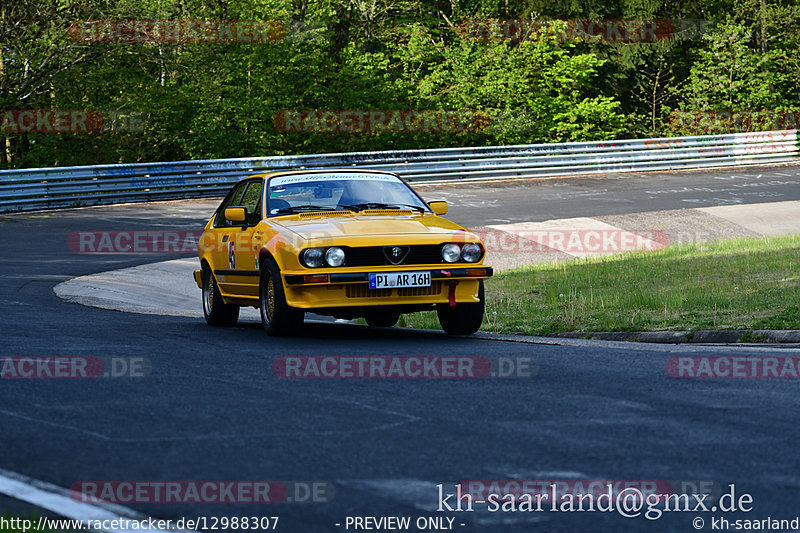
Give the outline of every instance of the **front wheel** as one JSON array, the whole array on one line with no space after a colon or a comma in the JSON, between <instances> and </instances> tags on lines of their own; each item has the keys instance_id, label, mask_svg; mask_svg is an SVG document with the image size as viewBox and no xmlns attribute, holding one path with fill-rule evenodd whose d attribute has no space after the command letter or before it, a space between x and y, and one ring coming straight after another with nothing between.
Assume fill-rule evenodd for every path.
<instances>
[{"instance_id":1,"label":"front wheel","mask_svg":"<svg viewBox=\"0 0 800 533\"><path fill-rule=\"evenodd\" d=\"M203 300L203 310L205 319L208 324L212 326L232 326L237 323L240 309L238 305L228 304L224 302L213 273L207 265L204 265L202 272L203 288L202 292Z\"/></svg>"},{"instance_id":2,"label":"front wheel","mask_svg":"<svg viewBox=\"0 0 800 533\"><path fill-rule=\"evenodd\" d=\"M303 311L289 306L286 301L284 289L277 264L271 260L267 260L261 268L259 290L260 311L263 329L271 336L286 336L296 334L303 324L304 315Z\"/></svg>"},{"instance_id":3,"label":"front wheel","mask_svg":"<svg viewBox=\"0 0 800 533\"><path fill-rule=\"evenodd\" d=\"M447 333L453 335L468 335L478 331L483 321L485 305L484 286L482 279L479 283L479 293L478 291L479 302L469 303L461 303L451 307L447 304L439 304L437 308L437 313L442 329Z\"/></svg>"}]
</instances>

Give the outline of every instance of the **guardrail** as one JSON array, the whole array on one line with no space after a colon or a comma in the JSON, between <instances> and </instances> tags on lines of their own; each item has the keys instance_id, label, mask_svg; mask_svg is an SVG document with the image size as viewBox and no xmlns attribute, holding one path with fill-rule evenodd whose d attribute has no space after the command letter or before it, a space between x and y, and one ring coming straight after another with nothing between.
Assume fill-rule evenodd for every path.
<instances>
[{"instance_id":1,"label":"guardrail","mask_svg":"<svg viewBox=\"0 0 800 533\"><path fill-rule=\"evenodd\" d=\"M84 166L0 171L0 212L19 211L157 200L223 196L233 183L250 174L275 170L355 167L387 170L398 173L410 182L475 181L589 174L703 168L756 164L800 162L800 147L797 129L762 132L613 141L517 145L512 146L364 152L153 163Z\"/></svg>"}]
</instances>

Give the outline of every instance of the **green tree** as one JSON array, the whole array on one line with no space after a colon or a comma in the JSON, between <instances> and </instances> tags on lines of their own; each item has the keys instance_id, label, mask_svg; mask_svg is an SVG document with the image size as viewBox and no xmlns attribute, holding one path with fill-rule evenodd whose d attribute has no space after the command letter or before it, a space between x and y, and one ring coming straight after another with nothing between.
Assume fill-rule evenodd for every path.
<instances>
[{"instance_id":1,"label":"green tree","mask_svg":"<svg viewBox=\"0 0 800 533\"><path fill-rule=\"evenodd\" d=\"M485 142L501 143L566 141L614 138L625 129L625 118L618 110L619 104L614 98L593 93L592 84L603 61L592 54L575 52L574 44L560 42L556 35L557 27L550 33L544 33L536 40L517 43L501 40L485 42L461 38L445 44L424 38L425 30L418 27L416 35L405 49L402 59L408 63L407 72L416 70L415 97L424 108L486 111L496 119ZM435 58L435 62L426 66L423 58Z\"/></svg>"},{"instance_id":2,"label":"green tree","mask_svg":"<svg viewBox=\"0 0 800 533\"><path fill-rule=\"evenodd\" d=\"M786 75L776 68L783 58L783 53L777 50L757 51L751 45L752 39L751 30L729 17L709 35L705 37L706 47L698 50L698 56L692 65L688 83L684 91L687 99L686 107L690 109L733 110L762 109L773 109L786 103L786 99L779 89L786 81Z\"/></svg>"}]
</instances>

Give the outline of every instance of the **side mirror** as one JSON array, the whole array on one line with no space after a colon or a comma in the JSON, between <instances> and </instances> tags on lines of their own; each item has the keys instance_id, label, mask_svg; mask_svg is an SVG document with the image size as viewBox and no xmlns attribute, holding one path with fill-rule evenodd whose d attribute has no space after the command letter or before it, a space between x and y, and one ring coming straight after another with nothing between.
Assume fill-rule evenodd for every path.
<instances>
[{"instance_id":1,"label":"side mirror","mask_svg":"<svg viewBox=\"0 0 800 533\"><path fill-rule=\"evenodd\" d=\"M448 206L446 201L432 201L427 203L436 215L445 215L448 211Z\"/></svg>"},{"instance_id":2,"label":"side mirror","mask_svg":"<svg viewBox=\"0 0 800 533\"><path fill-rule=\"evenodd\" d=\"M225 209L224 214L226 220L230 222L239 223L244 223L246 219L246 209L243 207L230 207Z\"/></svg>"}]
</instances>

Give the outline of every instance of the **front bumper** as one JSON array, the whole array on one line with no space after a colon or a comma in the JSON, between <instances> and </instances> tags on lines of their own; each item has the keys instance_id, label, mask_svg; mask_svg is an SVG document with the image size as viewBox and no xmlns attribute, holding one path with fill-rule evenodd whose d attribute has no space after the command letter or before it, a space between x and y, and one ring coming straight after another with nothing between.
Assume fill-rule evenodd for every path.
<instances>
[{"instance_id":1,"label":"front bumper","mask_svg":"<svg viewBox=\"0 0 800 533\"><path fill-rule=\"evenodd\" d=\"M337 272L301 274L284 274L284 280L287 285L317 285L325 282L314 281L306 282L306 278L313 278L317 276L328 276L327 284L344 283L368 282L370 273L383 269L375 268L368 272ZM435 268L425 267L415 268L413 271L430 271L432 280L440 279L449 280L455 280L464 278L475 279L485 279L493 275L493 268L481 265L467 268ZM407 269L395 270L384 269L387 272L397 272L412 271Z\"/></svg>"},{"instance_id":2,"label":"front bumper","mask_svg":"<svg viewBox=\"0 0 800 533\"><path fill-rule=\"evenodd\" d=\"M283 274L286 298L288 304L293 307L305 309L319 309L385 306L423 306L444 303L450 304L478 302L479 281L491 277L493 273L493 268L478 264L467 267L461 265L457 268L443 268L439 266L420 266L397 268L373 268L368 271L346 272L328 270L324 272L306 270L303 274L292 272ZM381 289L369 289L369 274L376 272L410 272L431 271L431 287ZM202 289L202 270L195 270L193 274L198 287ZM250 300L244 301L235 303L246 303Z\"/></svg>"},{"instance_id":3,"label":"front bumper","mask_svg":"<svg viewBox=\"0 0 800 533\"><path fill-rule=\"evenodd\" d=\"M407 266L402 269L377 268L362 272L313 272L301 274L291 273L284 274L285 290L287 302L290 306L304 309L379 306L423 305L445 303L449 304L478 302L479 281L493 276L493 268L482 265L475 265L468 267L448 268L418 266L411 269ZM369 289L369 273L382 272L404 272L431 271L431 287L376 289Z\"/></svg>"}]
</instances>

